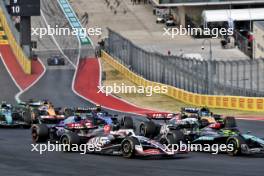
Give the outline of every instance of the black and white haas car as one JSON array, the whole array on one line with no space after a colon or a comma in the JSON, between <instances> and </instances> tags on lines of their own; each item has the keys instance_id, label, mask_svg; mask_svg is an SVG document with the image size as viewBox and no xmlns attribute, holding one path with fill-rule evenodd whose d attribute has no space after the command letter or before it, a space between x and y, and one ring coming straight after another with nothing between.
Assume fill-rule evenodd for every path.
<instances>
[{"instance_id":1,"label":"black and white haas car","mask_svg":"<svg viewBox=\"0 0 264 176\"><path fill-rule=\"evenodd\" d=\"M87 144L91 144L100 148L100 151L93 151L92 153L106 154L111 155L120 155L126 158L140 157L153 156L169 156L173 157L179 154L183 154L188 152L185 150L173 150L170 144L179 144L181 140L183 143L183 138L179 138L180 136L183 137L183 135L179 135L180 130L173 134L169 131L158 138L152 139L142 136L136 135L134 128L133 121L131 117L124 118L125 128L116 129L114 130L109 127L111 126L105 126L102 131L97 134L93 137L88 140Z\"/></svg>"}]
</instances>

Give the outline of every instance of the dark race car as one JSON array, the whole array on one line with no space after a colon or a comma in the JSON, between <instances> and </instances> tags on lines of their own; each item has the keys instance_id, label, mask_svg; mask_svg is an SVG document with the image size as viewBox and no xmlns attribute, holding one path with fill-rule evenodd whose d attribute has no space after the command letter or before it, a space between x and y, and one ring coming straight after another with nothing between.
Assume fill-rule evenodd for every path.
<instances>
[{"instance_id":1,"label":"dark race car","mask_svg":"<svg viewBox=\"0 0 264 176\"><path fill-rule=\"evenodd\" d=\"M155 123L151 120L143 123L141 125L142 130L140 130L142 135L147 136L152 138L168 131L180 130L184 135L184 139L191 144L200 144L201 148L209 146L218 145L218 147L223 144L230 147L222 151L217 151L217 153L223 152L233 156L237 155L250 154L264 154L264 140L250 134L244 134L239 131L237 127L236 122L234 117L225 117L222 123L217 122L209 124L208 126L201 128L201 124L197 118L190 118L192 117L181 119L175 117L162 124L163 125Z\"/></svg>"},{"instance_id":2,"label":"dark race car","mask_svg":"<svg viewBox=\"0 0 264 176\"><path fill-rule=\"evenodd\" d=\"M63 120L60 120L57 124L53 123L46 123L34 124L32 127L32 137L34 142L44 142L48 140L53 141L57 141L62 142L62 136L67 133L73 132L79 136L82 140L86 141L86 140L94 130L97 130L102 128L106 125L110 125L113 129L120 125L116 118L110 116L105 116L105 118L91 109L75 108L77 109L72 109L73 113L73 115L68 117Z\"/></svg>"},{"instance_id":3,"label":"dark race car","mask_svg":"<svg viewBox=\"0 0 264 176\"><path fill-rule=\"evenodd\" d=\"M60 66L65 65L65 59L63 57L59 56L53 56L47 59L47 61L48 65L51 66Z\"/></svg>"},{"instance_id":4,"label":"dark race car","mask_svg":"<svg viewBox=\"0 0 264 176\"><path fill-rule=\"evenodd\" d=\"M168 144L177 144L178 140L176 135L168 136L163 136L159 138L155 139L151 139L143 136L136 135L133 129L120 129L115 131L103 132L97 133L96 135L88 140L87 144L92 144L96 146L100 146L101 150L99 151L94 151L90 153L117 155L121 155L126 158L132 158L137 156L141 157L146 156L169 156L173 157L178 154L187 153L187 150L174 150L168 147Z\"/></svg>"},{"instance_id":5,"label":"dark race car","mask_svg":"<svg viewBox=\"0 0 264 176\"><path fill-rule=\"evenodd\" d=\"M8 104L4 102L1 104L0 105L0 127L17 127L30 128L31 123L30 122L30 115L25 109L12 106L11 104Z\"/></svg>"},{"instance_id":6,"label":"dark race car","mask_svg":"<svg viewBox=\"0 0 264 176\"><path fill-rule=\"evenodd\" d=\"M100 117L92 115L90 116L76 116L76 115L66 119L58 124L57 125L49 126L43 124L39 124L33 125L32 130L32 137L34 142L44 142L48 140L62 144L71 145L75 144L80 145L84 144L96 146L101 149L97 151L87 151L87 153L95 153L117 155L123 155L124 157L131 158L135 156L174 156L178 153L186 153L186 151L174 151L167 147L166 148L166 144L175 144L182 140L180 135L178 135L180 132L165 134L155 139L151 139L141 136L136 135L134 131L134 126L133 121L131 117L124 117L119 124L113 119L112 123L108 120L104 120Z\"/></svg>"},{"instance_id":7,"label":"dark race car","mask_svg":"<svg viewBox=\"0 0 264 176\"><path fill-rule=\"evenodd\" d=\"M226 152L230 155L234 156L241 155L260 154L264 154L264 140L250 134L244 134L239 131L237 127L233 126L229 126L222 128L220 123L210 124L209 126L202 129L195 134L195 132L190 138L192 143L195 144L203 144L201 145L208 144L212 145L215 144L220 144L218 145L224 144L228 147L226 151L218 151L221 152Z\"/></svg>"}]
</instances>

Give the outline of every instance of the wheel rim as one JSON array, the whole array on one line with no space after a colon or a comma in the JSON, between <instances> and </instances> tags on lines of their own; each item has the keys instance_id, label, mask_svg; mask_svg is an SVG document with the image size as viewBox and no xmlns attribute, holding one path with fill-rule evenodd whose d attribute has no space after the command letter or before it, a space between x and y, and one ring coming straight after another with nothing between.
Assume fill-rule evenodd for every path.
<instances>
[{"instance_id":1,"label":"wheel rim","mask_svg":"<svg viewBox=\"0 0 264 176\"><path fill-rule=\"evenodd\" d=\"M124 153L128 154L128 152L129 154L131 150L131 146L130 142L126 141L123 145L123 149Z\"/></svg>"},{"instance_id":2,"label":"wheel rim","mask_svg":"<svg viewBox=\"0 0 264 176\"><path fill-rule=\"evenodd\" d=\"M60 143L65 144L70 144L70 143L67 137L63 137L62 140L62 142Z\"/></svg>"},{"instance_id":3,"label":"wheel rim","mask_svg":"<svg viewBox=\"0 0 264 176\"><path fill-rule=\"evenodd\" d=\"M237 146L237 142L236 141L232 139L232 140L229 141L228 144L232 144L233 146L233 150L228 152L231 154L235 154L236 152Z\"/></svg>"},{"instance_id":4,"label":"wheel rim","mask_svg":"<svg viewBox=\"0 0 264 176\"><path fill-rule=\"evenodd\" d=\"M32 138L34 142L36 142L38 138L37 129L33 128L32 131Z\"/></svg>"}]
</instances>

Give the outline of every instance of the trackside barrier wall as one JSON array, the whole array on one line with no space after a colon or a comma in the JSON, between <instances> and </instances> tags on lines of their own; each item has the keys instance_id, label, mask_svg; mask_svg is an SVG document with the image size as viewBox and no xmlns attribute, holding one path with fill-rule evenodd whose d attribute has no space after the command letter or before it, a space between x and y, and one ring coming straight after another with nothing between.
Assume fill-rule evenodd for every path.
<instances>
[{"instance_id":1,"label":"trackside barrier wall","mask_svg":"<svg viewBox=\"0 0 264 176\"><path fill-rule=\"evenodd\" d=\"M12 33L8 24L5 16L2 9L0 7L0 19L3 26L5 32L7 36L9 44L16 57L16 58L21 66L23 70L26 74L31 74L31 61L24 53L22 49L17 43Z\"/></svg>"},{"instance_id":2,"label":"trackside barrier wall","mask_svg":"<svg viewBox=\"0 0 264 176\"><path fill-rule=\"evenodd\" d=\"M264 112L264 98L232 96L223 96L207 95L192 93L182 90L184 89L179 89L175 87L155 82L149 81L140 76L136 74L120 63L106 52L102 50L101 58L121 73L127 78L134 83L138 85L146 87L147 86L160 86L158 87L167 86L169 91L165 94L182 102L189 104L197 106L206 106L212 108L216 108L231 109L238 110L251 111Z\"/></svg>"},{"instance_id":3,"label":"trackside barrier wall","mask_svg":"<svg viewBox=\"0 0 264 176\"><path fill-rule=\"evenodd\" d=\"M8 3L9 5L8 1L10 0L3 0L5 1L0 1L0 5L2 9L8 23L12 33L14 36L16 40L16 41L20 41L20 38L19 33L15 27L14 23L11 18L11 17L8 12L6 6Z\"/></svg>"}]
</instances>

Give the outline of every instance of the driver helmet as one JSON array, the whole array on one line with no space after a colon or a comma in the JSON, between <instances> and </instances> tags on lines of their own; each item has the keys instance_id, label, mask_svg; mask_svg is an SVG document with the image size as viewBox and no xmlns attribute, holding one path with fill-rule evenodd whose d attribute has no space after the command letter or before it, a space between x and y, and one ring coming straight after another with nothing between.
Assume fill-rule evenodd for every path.
<instances>
[{"instance_id":1,"label":"driver helmet","mask_svg":"<svg viewBox=\"0 0 264 176\"><path fill-rule=\"evenodd\" d=\"M82 117L78 115L76 115L74 119L77 123L78 122L82 120Z\"/></svg>"},{"instance_id":2,"label":"driver helmet","mask_svg":"<svg viewBox=\"0 0 264 176\"><path fill-rule=\"evenodd\" d=\"M6 102L2 102L1 108L7 108L7 106Z\"/></svg>"}]
</instances>

